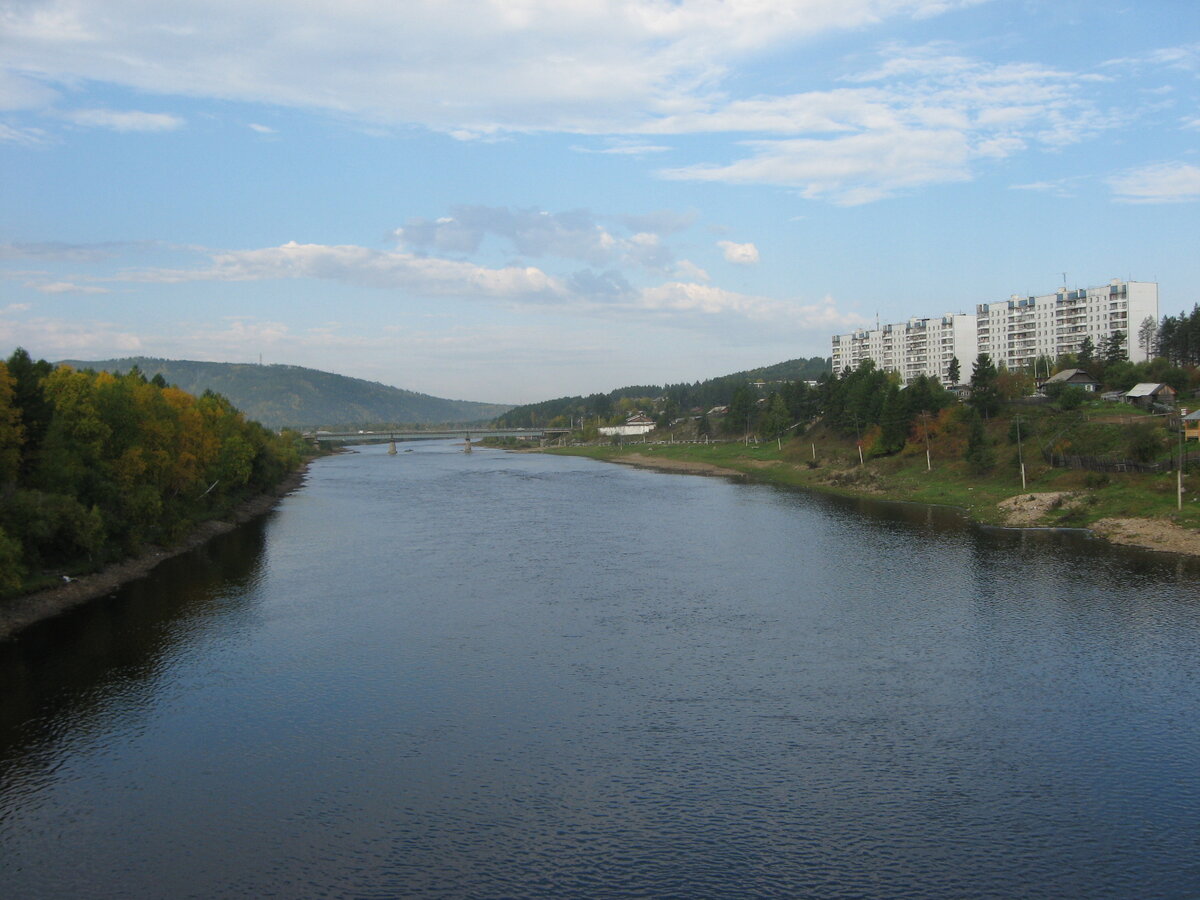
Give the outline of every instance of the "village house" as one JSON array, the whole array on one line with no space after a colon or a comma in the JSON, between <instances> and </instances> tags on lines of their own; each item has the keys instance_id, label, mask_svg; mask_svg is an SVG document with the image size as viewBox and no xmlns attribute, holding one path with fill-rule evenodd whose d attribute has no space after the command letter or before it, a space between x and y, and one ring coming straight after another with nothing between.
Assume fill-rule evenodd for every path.
<instances>
[{"instance_id":1,"label":"village house","mask_svg":"<svg viewBox=\"0 0 1200 900\"><path fill-rule=\"evenodd\" d=\"M1183 416L1181 420L1183 425L1185 440L1196 440L1200 441L1200 409Z\"/></svg>"},{"instance_id":2,"label":"village house","mask_svg":"<svg viewBox=\"0 0 1200 900\"><path fill-rule=\"evenodd\" d=\"M1176 393L1169 385L1163 383L1139 383L1124 394L1123 398L1126 402L1148 408L1156 404L1171 406L1175 405Z\"/></svg>"},{"instance_id":3,"label":"village house","mask_svg":"<svg viewBox=\"0 0 1200 900\"><path fill-rule=\"evenodd\" d=\"M616 426L605 426L598 429L600 434L608 436L617 435L621 436L642 435L647 433L655 428L655 421L639 411L628 417L624 424Z\"/></svg>"},{"instance_id":4,"label":"village house","mask_svg":"<svg viewBox=\"0 0 1200 900\"><path fill-rule=\"evenodd\" d=\"M1099 388L1100 383L1083 369L1073 368L1064 370L1047 379L1040 388L1043 393L1048 386L1058 384L1079 387L1086 391L1095 393Z\"/></svg>"}]
</instances>

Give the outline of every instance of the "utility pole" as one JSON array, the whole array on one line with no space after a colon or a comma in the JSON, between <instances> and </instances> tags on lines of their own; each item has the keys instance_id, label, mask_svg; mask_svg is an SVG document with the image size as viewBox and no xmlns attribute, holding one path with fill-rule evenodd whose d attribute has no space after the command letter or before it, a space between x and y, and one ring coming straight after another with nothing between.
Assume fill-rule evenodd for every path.
<instances>
[{"instance_id":1,"label":"utility pole","mask_svg":"<svg viewBox=\"0 0 1200 900\"><path fill-rule=\"evenodd\" d=\"M928 416L928 411L922 411L921 414L926 452L927 466L927 472L931 470L931 459L927 420Z\"/></svg>"},{"instance_id":2,"label":"utility pole","mask_svg":"<svg viewBox=\"0 0 1200 900\"><path fill-rule=\"evenodd\" d=\"M1026 472L1023 460L1023 453L1020 426L1020 417L1019 415L1014 418L1017 430L1018 446L1020 468L1022 484L1022 490L1026 491Z\"/></svg>"},{"instance_id":3,"label":"utility pole","mask_svg":"<svg viewBox=\"0 0 1200 900\"><path fill-rule=\"evenodd\" d=\"M1177 475L1177 507L1180 512L1182 510L1183 490L1184 441L1184 422L1183 417L1186 413L1186 409L1180 407L1179 420L1179 461Z\"/></svg>"}]
</instances>

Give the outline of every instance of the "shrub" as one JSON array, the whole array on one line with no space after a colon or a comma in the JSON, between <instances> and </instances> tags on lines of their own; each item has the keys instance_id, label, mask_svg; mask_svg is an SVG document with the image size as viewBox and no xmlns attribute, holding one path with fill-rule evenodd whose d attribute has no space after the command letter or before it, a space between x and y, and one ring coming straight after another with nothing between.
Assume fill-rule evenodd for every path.
<instances>
[{"instance_id":1,"label":"shrub","mask_svg":"<svg viewBox=\"0 0 1200 900\"><path fill-rule=\"evenodd\" d=\"M1058 394L1058 403L1061 409L1065 411L1069 411L1077 409L1082 406L1087 397L1087 392L1076 386L1068 386Z\"/></svg>"},{"instance_id":2,"label":"shrub","mask_svg":"<svg viewBox=\"0 0 1200 900\"><path fill-rule=\"evenodd\" d=\"M1153 461L1159 454L1162 448L1161 432L1153 423L1145 422L1136 424L1130 428L1127 449L1128 456L1135 461L1145 463Z\"/></svg>"}]
</instances>

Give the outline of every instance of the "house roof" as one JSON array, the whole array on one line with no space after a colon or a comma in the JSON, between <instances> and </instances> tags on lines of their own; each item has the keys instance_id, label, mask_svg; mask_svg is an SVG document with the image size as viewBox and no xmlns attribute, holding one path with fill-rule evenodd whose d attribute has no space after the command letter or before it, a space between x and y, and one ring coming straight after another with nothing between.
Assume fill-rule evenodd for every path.
<instances>
[{"instance_id":1,"label":"house roof","mask_svg":"<svg viewBox=\"0 0 1200 900\"><path fill-rule=\"evenodd\" d=\"M1195 411L1182 417L1184 421L1195 422L1200 422L1200 409Z\"/></svg>"},{"instance_id":2,"label":"house roof","mask_svg":"<svg viewBox=\"0 0 1200 900\"><path fill-rule=\"evenodd\" d=\"M1084 370L1077 368L1073 368L1064 370L1047 379L1046 384L1053 383L1068 382L1079 376L1091 382L1096 382L1096 379Z\"/></svg>"},{"instance_id":3,"label":"house roof","mask_svg":"<svg viewBox=\"0 0 1200 900\"><path fill-rule=\"evenodd\" d=\"M1166 383L1139 383L1125 393L1125 397L1144 397L1151 396L1165 388L1174 392Z\"/></svg>"}]
</instances>

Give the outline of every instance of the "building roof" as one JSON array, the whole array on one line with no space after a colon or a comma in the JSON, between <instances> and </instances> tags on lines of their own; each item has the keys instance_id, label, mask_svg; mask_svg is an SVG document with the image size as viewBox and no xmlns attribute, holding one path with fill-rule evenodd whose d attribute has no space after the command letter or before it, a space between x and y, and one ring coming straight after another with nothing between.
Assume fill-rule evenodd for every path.
<instances>
[{"instance_id":1,"label":"building roof","mask_svg":"<svg viewBox=\"0 0 1200 900\"><path fill-rule=\"evenodd\" d=\"M1047 384L1053 383L1068 382L1079 377L1092 382L1098 383L1096 379L1084 370L1077 368L1063 370L1046 380Z\"/></svg>"},{"instance_id":2,"label":"building roof","mask_svg":"<svg viewBox=\"0 0 1200 900\"><path fill-rule=\"evenodd\" d=\"M1139 383L1126 392L1124 396L1134 398L1151 396L1165 388L1173 393L1173 389L1168 385L1164 383Z\"/></svg>"},{"instance_id":3,"label":"building roof","mask_svg":"<svg viewBox=\"0 0 1200 900\"><path fill-rule=\"evenodd\" d=\"M1182 417L1184 421L1193 422L1200 422L1200 410L1197 410Z\"/></svg>"}]
</instances>

